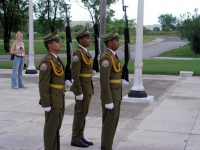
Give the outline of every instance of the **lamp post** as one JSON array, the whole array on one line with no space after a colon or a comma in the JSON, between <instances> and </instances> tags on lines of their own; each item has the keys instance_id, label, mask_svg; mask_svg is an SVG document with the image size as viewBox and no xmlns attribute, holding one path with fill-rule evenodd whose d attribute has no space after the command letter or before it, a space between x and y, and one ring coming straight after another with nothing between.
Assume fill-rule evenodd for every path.
<instances>
[{"instance_id":1,"label":"lamp post","mask_svg":"<svg viewBox=\"0 0 200 150\"><path fill-rule=\"evenodd\" d=\"M132 87L128 94L129 97L135 97L142 98L147 97L147 93L146 93L143 85L142 76L142 70L143 64L142 60L143 52L143 22L144 4L144 0L138 0L138 10L137 19L136 36L136 43L135 60L134 65L135 69L134 74L134 82Z\"/></svg>"},{"instance_id":2,"label":"lamp post","mask_svg":"<svg viewBox=\"0 0 200 150\"><path fill-rule=\"evenodd\" d=\"M37 74L37 71L34 64L34 44L33 46L34 42L34 38L33 23L33 0L29 0L29 54L28 52L29 56L29 61L28 65L29 63L27 70L26 69L25 74Z\"/></svg>"},{"instance_id":3,"label":"lamp post","mask_svg":"<svg viewBox=\"0 0 200 150\"><path fill-rule=\"evenodd\" d=\"M123 101L132 102L153 102L154 100L154 96L147 96L147 94L144 88L142 78L142 70L143 64L142 60L143 52L143 22L144 4L144 0L138 0L138 6L137 19L136 36L136 44L135 57L134 68L135 66L134 73L134 82L132 87L127 96L123 97Z\"/></svg>"},{"instance_id":4,"label":"lamp post","mask_svg":"<svg viewBox=\"0 0 200 150\"><path fill-rule=\"evenodd\" d=\"M106 31L106 12L107 0L100 0L100 36L104 35ZM101 49L100 53L102 54L105 50L105 45L103 41L103 39L102 41L100 37L100 51Z\"/></svg>"}]
</instances>

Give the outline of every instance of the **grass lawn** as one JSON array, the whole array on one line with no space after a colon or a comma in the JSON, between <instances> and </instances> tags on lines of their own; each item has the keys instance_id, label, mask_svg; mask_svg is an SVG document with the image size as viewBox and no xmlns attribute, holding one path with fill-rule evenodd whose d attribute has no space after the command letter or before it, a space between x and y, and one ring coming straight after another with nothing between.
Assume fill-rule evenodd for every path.
<instances>
[{"instance_id":1,"label":"grass lawn","mask_svg":"<svg viewBox=\"0 0 200 150\"><path fill-rule=\"evenodd\" d=\"M153 74L172 75L179 75L180 71L193 71L195 76L200 76L200 70L199 63L200 65L200 60L162 60L151 59L147 60L143 60L143 66L142 71L143 69L143 74ZM192 51L188 45L166 52L161 54L160 56L163 57L184 57L199 58L200 56L200 54L196 54ZM0 68L12 68L12 62L10 61L8 62L0 62ZM129 73L134 73L134 60L131 60L129 63L128 67L129 69ZM38 70L39 62L39 61L35 61L35 66ZM124 61L125 60L121 60L121 63L123 67ZM65 64L66 66L66 60L62 60ZM41 41L41 45L37 45L38 47L42 46L42 42Z\"/></svg>"},{"instance_id":2,"label":"grass lawn","mask_svg":"<svg viewBox=\"0 0 200 150\"><path fill-rule=\"evenodd\" d=\"M200 60L154 60L150 59L152 60L143 60L143 74L152 74L169 75L179 75L180 71L193 71L195 76L200 76L200 67L199 69ZM12 62L0 62L0 68L12 68ZM129 71L130 74L134 73L134 60L131 60L128 65ZM35 61L35 66L38 70L39 62L39 61ZM123 67L124 61L125 60L121 60L121 63ZM66 60L63 60L63 61L66 66Z\"/></svg>"},{"instance_id":3,"label":"grass lawn","mask_svg":"<svg viewBox=\"0 0 200 150\"><path fill-rule=\"evenodd\" d=\"M173 49L173 50L165 52L159 55L159 57L176 57L191 58L200 58L200 54L195 54L194 51L193 52L189 45L185 45L185 46L177 48L178 49Z\"/></svg>"},{"instance_id":4,"label":"grass lawn","mask_svg":"<svg viewBox=\"0 0 200 150\"><path fill-rule=\"evenodd\" d=\"M34 41L34 53L37 54L45 54L47 51L42 40L38 37L38 34L37 37ZM3 40L0 40L0 55L7 55L9 54L4 51L4 45ZM156 39L154 38L156 37L151 36L144 36L143 40L145 44L146 43L150 42ZM78 45L76 40L74 36L72 36L72 49L74 50L76 49ZM26 53L28 53L29 49L29 42L28 40L24 38L23 42L24 42ZM66 36L62 35L65 33L61 33L61 36L60 36L62 39L63 50L59 53L66 53L66 51L64 49L65 41L64 37ZM130 40L130 44L133 45L135 44L136 38L135 36L131 36ZM88 50L92 50L96 49L94 47L93 41L89 48L88 49ZM124 40L123 36L121 36L120 43L120 45L124 45ZM10 48L14 40L13 38L10 42ZM94 40L92 39L91 39L92 41Z\"/></svg>"}]
</instances>

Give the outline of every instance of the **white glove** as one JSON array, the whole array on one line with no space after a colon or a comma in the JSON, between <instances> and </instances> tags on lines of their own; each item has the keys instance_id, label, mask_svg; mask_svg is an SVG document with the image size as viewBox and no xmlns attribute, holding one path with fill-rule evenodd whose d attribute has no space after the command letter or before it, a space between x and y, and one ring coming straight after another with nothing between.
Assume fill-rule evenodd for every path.
<instances>
[{"instance_id":1,"label":"white glove","mask_svg":"<svg viewBox=\"0 0 200 150\"><path fill-rule=\"evenodd\" d=\"M76 96L76 100L83 100L83 94Z\"/></svg>"},{"instance_id":2,"label":"white glove","mask_svg":"<svg viewBox=\"0 0 200 150\"><path fill-rule=\"evenodd\" d=\"M97 74L96 70L92 70L92 76L96 75Z\"/></svg>"},{"instance_id":3,"label":"white glove","mask_svg":"<svg viewBox=\"0 0 200 150\"><path fill-rule=\"evenodd\" d=\"M114 104L112 103L108 103L110 104L105 104L105 108L108 109L113 109L114 108Z\"/></svg>"},{"instance_id":4,"label":"white glove","mask_svg":"<svg viewBox=\"0 0 200 150\"><path fill-rule=\"evenodd\" d=\"M51 109L51 107L42 107L43 110L47 112L49 112Z\"/></svg>"},{"instance_id":5,"label":"white glove","mask_svg":"<svg viewBox=\"0 0 200 150\"><path fill-rule=\"evenodd\" d=\"M122 85L128 85L130 83L128 82L124 79L122 79Z\"/></svg>"},{"instance_id":6,"label":"white glove","mask_svg":"<svg viewBox=\"0 0 200 150\"><path fill-rule=\"evenodd\" d=\"M67 87L71 87L72 86L72 82L69 80L65 80L65 84Z\"/></svg>"}]
</instances>

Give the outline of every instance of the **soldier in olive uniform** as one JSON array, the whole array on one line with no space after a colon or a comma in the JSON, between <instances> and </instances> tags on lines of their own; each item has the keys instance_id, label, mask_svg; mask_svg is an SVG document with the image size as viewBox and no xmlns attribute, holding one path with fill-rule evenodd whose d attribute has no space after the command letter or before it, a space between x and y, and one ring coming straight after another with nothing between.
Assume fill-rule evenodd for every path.
<instances>
[{"instance_id":1,"label":"soldier in olive uniform","mask_svg":"<svg viewBox=\"0 0 200 150\"><path fill-rule=\"evenodd\" d=\"M86 48L90 46L91 41L90 36L91 36L88 30L87 26L78 32L74 32L75 35L79 45L77 49L73 54L71 73L72 73L73 84L71 88L75 96L75 99L74 116L72 128L72 139L71 144L72 146L83 147L88 147L89 145L93 145L93 143L88 141L84 138L84 131L86 120L86 115L87 115L91 99L92 94L94 94L94 92L92 80L92 57L88 52Z\"/></svg>"},{"instance_id":2,"label":"soldier in olive uniform","mask_svg":"<svg viewBox=\"0 0 200 150\"><path fill-rule=\"evenodd\" d=\"M40 71L39 76L39 86L40 102L39 102L45 112L45 121L43 139L44 137L44 146L45 150L60 150L60 141L59 130L60 130L64 114L65 106L65 84L64 65L57 55L59 51L63 50L62 49L61 40L58 34L58 30L55 31L55 32L48 35L42 38L44 42L45 47L47 48L48 52L45 57L41 60L39 67Z\"/></svg>"},{"instance_id":3,"label":"soldier in olive uniform","mask_svg":"<svg viewBox=\"0 0 200 150\"><path fill-rule=\"evenodd\" d=\"M126 81L121 79L121 66L120 61L115 53L119 47L119 41L118 30L116 27L116 29L109 33L100 37L104 41L106 46L106 50L102 55L100 61L100 77L101 91L102 113L102 128L101 145L101 149L104 150L112 150L112 146L114 137L118 123L120 111L120 107L122 98L122 84L129 84Z\"/></svg>"}]
</instances>

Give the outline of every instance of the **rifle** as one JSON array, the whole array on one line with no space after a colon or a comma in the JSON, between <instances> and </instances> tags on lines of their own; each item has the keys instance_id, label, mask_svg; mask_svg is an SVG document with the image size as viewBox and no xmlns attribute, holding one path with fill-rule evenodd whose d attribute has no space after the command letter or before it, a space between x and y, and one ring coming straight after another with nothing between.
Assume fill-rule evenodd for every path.
<instances>
[{"instance_id":1,"label":"rifle","mask_svg":"<svg viewBox=\"0 0 200 150\"><path fill-rule=\"evenodd\" d=\"M129 82L129 78L128 67L129 58L130 46L130 38L128 25L128 21L126 13L126 7L129 7L125 5L124 4L124 0L122 0L122 3L123 7L122 5L123 10L125 13L125 21L124 36L124 58L125 62L123 67L122 70L122 79L124 79L128 82Z\"/></svg>"},{"instance_id":2,"label":"rifle","mask_svg":"<svg viewBox=\"0 0 200 150\"><path fill-rule=\"evenodd\" d=\"M97 18L97 13L95 10L95 18L94 31L94 35L95 43L94 41L95 47L95 56L93 60L93 66L92 70L96 70L94 71L99 72L98 58L99 52L99 32Z\"/></svg>"},{"instance_id":3,"label":"rifle","mask_svg":"<svg viewBox=\"0 0 200 150\"><path fill-rule=\"evenodd\" d=\"M67 80L71 81L72 78L71 73L70 64L71 66L71 60L72 44L72 39L71 35L70 26L69 19L67 11L67 5L70 5L68 4L64 4L66 11L66 23L67 21L66 30L66 48L67 60L67 64L65 68L65 80Z\"/></svg>"}]
</instances>

